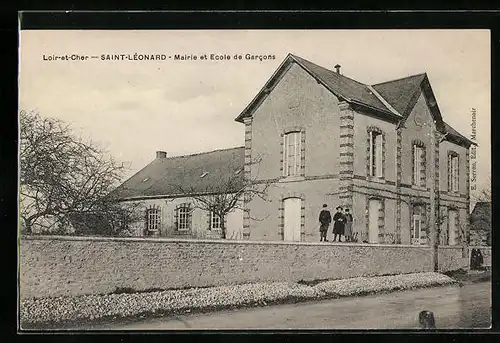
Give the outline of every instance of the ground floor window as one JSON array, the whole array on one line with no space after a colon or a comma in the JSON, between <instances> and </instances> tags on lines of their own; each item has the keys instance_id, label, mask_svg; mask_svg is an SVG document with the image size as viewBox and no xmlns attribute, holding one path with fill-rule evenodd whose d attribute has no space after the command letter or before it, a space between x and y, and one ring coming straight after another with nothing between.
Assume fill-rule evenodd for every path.
<instances>
[{"instance_id":1,"label":"ground floor window","mask_svg":"<svg viewBox=\"0 0 500 343\"><path fill-rule=\"evenodd\" d=\"M215 212L210 212L210 229L216 231L221 229L221 220L220 216L214 213Z\"/></svg>"},{"instance_id":2,"label":"ground floor window","mask_svg":"<svg viewBox=\"0 0 500 343\"><path fill-rule=\"evenodd\" d=\"M183 203L177 207L175 211L176 217L176 227L178 231L189 231L191 228L191 215L192 211L191 206L189 203Z\"/></svg>"},{"instance_id":3,"label":"ground floor window","mask_svg":"<svg viewBox=\"0 0 500 343\"><path fill-rule=\"evenodd\" d=\"M148 234L153 234L159 231L161 223L161 209L158 207L154 207L154 206L146 210L146 229Z\"/></svg>"},{"instance_id":4,"label":"ground floor window","mask_svg":"<svg viewBox=\"0 0 500 343\"><path fill-rule=\"evenodd\" d=\"M426 224L425 215L425 205L414 205L413 210L411 226L411 244L427 244L427 237L425 225Z\"/></svg>"}]
</instances>

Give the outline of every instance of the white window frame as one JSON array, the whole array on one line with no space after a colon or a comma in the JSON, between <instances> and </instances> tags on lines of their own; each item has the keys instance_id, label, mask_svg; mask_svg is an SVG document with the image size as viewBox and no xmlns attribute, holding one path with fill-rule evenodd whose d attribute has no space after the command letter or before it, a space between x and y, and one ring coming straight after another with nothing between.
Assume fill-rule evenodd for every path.
<instances>
[{"instance_id":1,"label":"white window frame","mask_svg":"<svg viewBox=\"0 0 500 343\"><path fill-rule=\"evenodd\" d=\"M383 176L382 169L383 171L383 137L382 133L377 132L373 131L370 131L370 136L369 167L370 165L369 172L371 177L375 177L382 178Z\"/></svg>"},{"instance_id":2,"label":"white window frame","mask_svg":"<svg viewBox=\"0 0 500 343\"><path fill-rule=\"evenodd\" d=\"M182 204L178 207L177 212L178 210L177 217L178 222L177 225L177 230L180 231L189 231L191 228L191 217L190 219L191 214L191 210L189 204Z\"/></svg>"},{"instance_id":3,"label":"white window frame","mask_svg":"<svg viewBox=\"0 0 500 343\"><path fill-rule=\"evenodd\" d=\"M426 231L422 228L425 224L425 220L424 222L425 216L421 213L425 213L426 209L424 205L415 205L413 208L412 220L413 230L411 241L412 244L421 245L426 244L428 239L427 233L425 239L422 234Z\"/></svg>"},{"instance_id":4,"label":"white window frame","mask_svg":"<svg viewBox=\"0 0 500 343\"><path fill-rule=\"evenodd\" d=\"M414 231L413 229L414 237L412 238L419 239L420 241L422 234L421 236L422 230L422 219L420 215L414 215L413 217ZM418 235L416 235L416 232L418 232ZM418 222L418 226L417 224ZM418 227L418 231L417 229Z\"/></svg>"},{"instance_id":5,"label":"white window frame","mask_svg":"<svg viewBox=\"0 0 500 343\"><path fill-rule=\"evenodd\" d=\"M159 231L161 224L161 212L160 208L151 208L147 209L147 224L146 222L147 227L147 231L151 232L155 232Z\"/></svg>"},{"instance_id":6,"label":"white window frame","mask_svg":"<svg viewBox=\"0 0 500 343\"><path fill-rule=\"evenodd\" d=\"M216 215L213 211L210 211L210 229L214 231L220 231L221 229L221 220L220 216Z\"/></svg>"},{"instance_id":7,"label":"white window frame","mask_svg":"<svg viewBox=\"0 0 500 343\"><path fill-rule=\"evenodd\" d=\"M283 137L283 176L287 177L290 176L297 176L301 175L301 165L302 151L301 140L302 138L301 131L291 131L284 134ZM292 143L293 149L293 156L290 156L290 143ZM289 141L293 139L293 142Z\"/></svg>"}]
</instances>

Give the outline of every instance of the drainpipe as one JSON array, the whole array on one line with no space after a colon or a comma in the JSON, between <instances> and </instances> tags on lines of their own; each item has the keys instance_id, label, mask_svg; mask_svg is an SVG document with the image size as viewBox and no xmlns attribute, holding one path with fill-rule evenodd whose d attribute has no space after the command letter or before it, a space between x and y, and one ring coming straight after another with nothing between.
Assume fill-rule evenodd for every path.
<instances>
[{"instance_id":1,"label":"drainpipe","mask_svg":"<svg viewBox=\"0 0 500 343\"><path fill-rule=\"evenodd\" d=\"M430 207L429 230L429 243L432 248L431 251L431 263L433 271L437 271L438 258L436 236L436 196L435 189L436 165L436 139L434 131L434 125L430 124L431 138L431 145L430 143L431 153L430 174L431 183L430 192Z\"/></svg>"},{"instance_id":2,"label":"drainpipe","mask_svg":"<svg viewBox=\"0 0 500 343\"><path fill-rule=\"evenodd\" d=\"M431 155L431 161L430 166L431 171L430 200L430 218L429 223L431 226L429 231L430 233L430 244L432 248L432 258L431 258L433 269L436 273L439 270L438 265L438 242L437 231L436 198L436 131L435 133L436 127L435 123L430 125L431 131Z\"/></svg>"}]
</instances>

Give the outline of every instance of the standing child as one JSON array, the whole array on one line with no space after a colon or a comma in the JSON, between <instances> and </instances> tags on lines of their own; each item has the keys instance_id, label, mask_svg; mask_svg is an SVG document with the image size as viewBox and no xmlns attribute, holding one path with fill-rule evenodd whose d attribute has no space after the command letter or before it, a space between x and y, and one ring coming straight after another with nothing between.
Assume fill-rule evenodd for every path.
<instances>
[{"instance_id":1,"label":"standing child","mask_svg":"<svg viewBox=\"0 0 500 343\"><path fill-rule=\"evenodd\" d=\"M348 242L353 242L352 231L353 218L351 213L350 213L348 208L345 209L345 214L344 214L346 219L345 226L345 240Z\"/></svg>"}]
</instances>

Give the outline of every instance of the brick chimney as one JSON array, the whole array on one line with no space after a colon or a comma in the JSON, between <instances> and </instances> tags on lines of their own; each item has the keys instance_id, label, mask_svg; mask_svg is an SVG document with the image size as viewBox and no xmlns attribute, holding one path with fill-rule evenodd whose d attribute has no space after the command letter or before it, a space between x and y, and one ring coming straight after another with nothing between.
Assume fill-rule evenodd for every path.
<instances>
[{"instance_id":1,"label":"brick chimney","mask_svg":"<svg viewBox=\"0 0 500 343\"><path fill-rule=\"evenodd\" d=\"M336 69L336 73L341 74L340 70L341 66L338 64L337 64L333 67Z\"/></svg>"},{"instance_id":2,"label":"brick chimney","mask_svg":"<svg viewBox=\"0 0 500 343\"><path fill-rule=\"evenodd\" d=\"M163 151L156 151L156 157L157 159L166 158L167 156L167 152Z\"/></svg>"}]
</instances>

